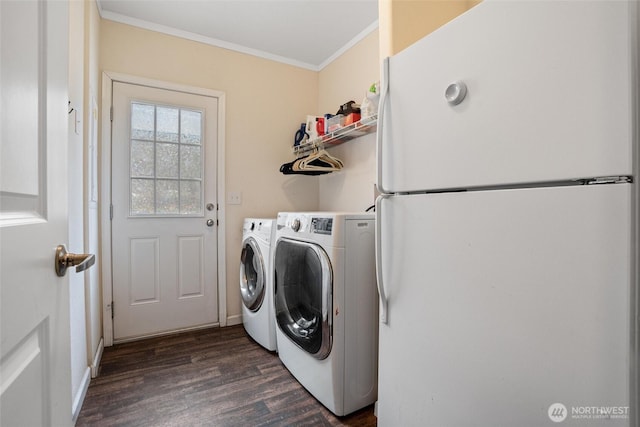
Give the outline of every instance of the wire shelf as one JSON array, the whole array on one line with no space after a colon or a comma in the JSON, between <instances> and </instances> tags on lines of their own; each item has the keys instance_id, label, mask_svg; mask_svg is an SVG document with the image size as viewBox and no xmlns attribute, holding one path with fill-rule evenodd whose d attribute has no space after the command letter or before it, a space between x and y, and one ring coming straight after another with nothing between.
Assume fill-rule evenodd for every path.
<instances>
[{"instance_id":1,"label":"wire shelf","mask_svg":"<svg viewBox=\"0 0 640 427\"><path fill-rule=\"evenodd\" d=\"M343 127L333 132L314 139L308 140L297 146L293 146L293 151L296 156L302 155L317 148L324 148L339 145L352 139L375 132L377 128L377 115L373 115L362 119L349 125Z\"/></svg>"}]
</instances>

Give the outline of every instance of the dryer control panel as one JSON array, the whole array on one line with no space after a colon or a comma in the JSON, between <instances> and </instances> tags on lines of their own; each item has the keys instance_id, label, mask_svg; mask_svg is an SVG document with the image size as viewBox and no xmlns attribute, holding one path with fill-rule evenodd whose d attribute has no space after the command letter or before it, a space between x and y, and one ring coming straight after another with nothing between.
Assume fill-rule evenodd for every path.
<instances>
[{"instance_id":1,"label":"dryer control panel","mask_svg":"<svg viewBox=\"0 0 640 427\"><path fill-rule=\"evenodd\" d=\"M331 235L333 226L333 218L319 218L315 217L311 219L311 232L320 234Z\"/></svg>"}]
</instances>

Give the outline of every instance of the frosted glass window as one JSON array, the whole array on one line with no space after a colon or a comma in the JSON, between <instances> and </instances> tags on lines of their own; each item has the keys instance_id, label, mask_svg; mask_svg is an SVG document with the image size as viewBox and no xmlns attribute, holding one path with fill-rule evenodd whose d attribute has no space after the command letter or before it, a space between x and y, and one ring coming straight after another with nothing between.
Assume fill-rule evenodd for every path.
<instances>
[{"instance_id":1,"label":"frosted glass window","mask_svg":"<svg viewBox=\"0 0 640 427\"><path fill-rule=\"evenodd\" d=\"M156 173L157 177L166 178L179 178L179 146L176 144L156 143L156 163L157 171Z\"/></svg>"},{"instance_id":2,"label":"frosted glass window","mask_svg":"<svg viewBox=\"0 0 640 427\"><path fill-rule=\"evenodd\" d=\"M148 179L131 179L131 215L145 215L154 214L155 210L154 189L154 180Z\"/></svg>"},{"instance_id":3,"label":"frosted glass window","mask_svg":"<svg viewBox=\"0 0 640 427\"><path fill-rule=\"evenodd\" d=\"M156 214L180 214L179 205L179 182L175 180L156 180Z\"/></svg>"},{"instance_id":4,"label":"frosted glass window","mask_svg":"<svg viewBox=\"0 0 640 427\"><path fill-rule=\"evenodd\" d=\"M196 144L201 144L202 120L202 113L197 111L191 111L183 110L181 116L181 140L183 143Z\"/></svg>"},{"instance_id":5,"label":"frosted glass window","mask_svg":"<svg viewBox=\"0 0 640 427\"><path fill-rule=\"evenodd\" d=\"M154 177L154 143L149 141L131 140L131 170L130 172L132 177Z\"/></svg>"},{"instance_id":6,"label":"frosted glass window","mask_svg":"<svg viewBox=\"0 0 640 427\"><path fill-rule=\"evenodd\" d=\"M180 177L186 179L200 178L202 169L201 152L202 151L200 146L194 146L184 145L181 147L180 158Z\"/></svg>"},{"instance_id":7,"label":"frosted glass window","mask_svg":"<svg viewBox=\"0 0 640 427\"><path fill-rule=\"evenodd\" d=\"M185 213L198 214L201 204L201 182L197 181L181 181L180 184L181 187L180 192L180 208L181 212Z\"/></svg>"},{"instance_id":8,"label":"frosted glass window","mask_svg":"<svg viewBox=\"0 0 640 427\"><path fill-rule=\"evenodd\" d=\"M155 112L154 114L155 109L153 105L133 103L132 105L131 122L132 126L131 139L154 140Z\"/></svg>"},{"instance_id":9,"label":"frosted glass window","mask_svg":"<svg viewBox=\"0 0 640 427\"><path fill-rule=\"evenodd\" d=\"M138 102L131 102L130 173L130 215L135 216L179 216L183 215L196 216L203 216L203 148L202 144L203 126L203 112L174 106L157 105Z\"/></svg>"},{"instance_id":10,"label":"frosted glass window","mask_svg":"<svg viewBox=\"0 0 640 427\"><path fill-rule=\"evenodd\" d=\"M178 142L179 126L179 109L175 108L159 107L158 105L157 110L157 129L156 140L161 141Z\"/></svg>"}]
</instances>

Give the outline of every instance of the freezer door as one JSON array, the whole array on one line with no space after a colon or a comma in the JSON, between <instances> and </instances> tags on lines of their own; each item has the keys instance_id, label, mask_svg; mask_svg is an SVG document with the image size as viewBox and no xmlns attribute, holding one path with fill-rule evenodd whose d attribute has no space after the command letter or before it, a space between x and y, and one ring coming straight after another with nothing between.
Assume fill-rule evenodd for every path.
<instances>
[{"instance_id":1,"label":"freezer door","mask_svg":"<svg viewBox=\"0 0 640 427\"><path fill-rule=\"evenodd\" d=\"M388 80L388 93L383 93L381 167L383 192L401 192L561 180L612 175L631 175L632 98L638 94L632 89L631 52L638 49L637 42L632 40L630 18L635 2L615 1L488 1L483 2L448 24L390 59ZM448 103L445 93L451 84L459 80L467 86L466 96L457 106Z\"/></svg>"},{"instance_id":2,"label":"freezer door","mask_svg":"<svg viewBox=\"0 0 640 427\"><path fill-rule=\"evenodd\" d=\"M573 412L573 408L585 415L585 407L616 408L620 417L605 420L607 426L629 425L630 384L632 352L631 347L631 184L608 185L396 196L381 201L379 212L382 222L382 275L388 301L388 325L380 324L378 426L532 426L553 425L553 404L560 403L566 408L564 425L588 425ZM592 418L589 424L604 425L603 419Z\"/></svg>"}]
</instances>

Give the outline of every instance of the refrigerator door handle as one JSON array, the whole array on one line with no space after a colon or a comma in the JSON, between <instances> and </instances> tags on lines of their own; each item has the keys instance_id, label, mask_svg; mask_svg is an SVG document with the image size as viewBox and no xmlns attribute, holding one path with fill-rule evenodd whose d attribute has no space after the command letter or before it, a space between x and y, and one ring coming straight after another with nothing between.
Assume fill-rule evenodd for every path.
<instances>
[{"instance_id":1,"label":"refrigerator door handle","mask_svg":"<svg viewBox=\"0 0 640 427\"><path fill-rule=\"evenodd\" d=\"M387 102L389 87L389 56L383 60L381 73L382 75L382 85L379 103L378 119L376 139L377 167L377 174L376 185L379 193L391 193L385 189L382 184L382 160L383 128L385 108Z\"/></svg>"},{"instance_id":2,"label":"refrigerator door handle","mask_svg":"<svg viewBox=\"0 0 640 427\"><path fill-rule=\"evenodd\" d=\"M380 301L380 321L384 324L388 324L387 309L387 298L383 282L382 259L381 234L381 219L382 215L381 206L383 199L390 197L390 194L380 194L375 201L375 206L376 218L375 222L376 226L375 233L375 251L376 273L376 278Z\"/></svg>"}]
</instances>

